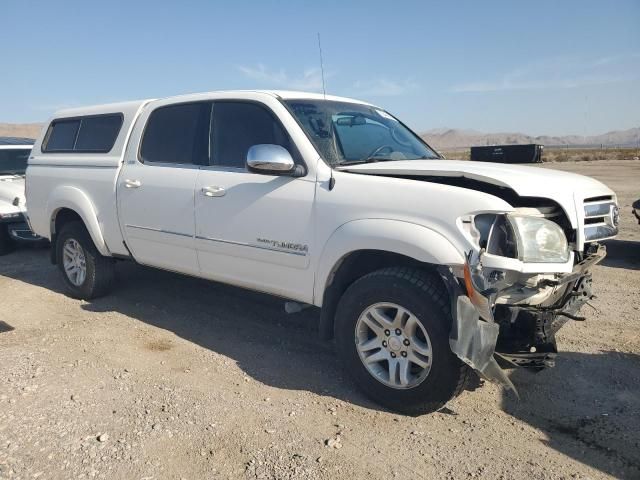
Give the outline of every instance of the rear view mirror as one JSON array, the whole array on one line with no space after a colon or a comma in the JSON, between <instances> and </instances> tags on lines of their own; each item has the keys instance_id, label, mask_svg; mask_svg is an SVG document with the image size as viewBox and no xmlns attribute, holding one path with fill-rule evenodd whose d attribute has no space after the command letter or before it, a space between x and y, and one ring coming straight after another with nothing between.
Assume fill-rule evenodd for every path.
<instances>
[{"instance_id":1,"label":"rear view mirror","mask_svg":"<svg viewBox=\"0 0 640 480\"><path fill-rule=\"evenodd\" d=\"M366 120L364 116L360 115L356 115L354 116L343 116L336 119L336 124L342 126L348 126L352 127L358 125L362 125L366 124Z\"/></svg>"},{"instance_id":2,"label":"rear view mirror","mask_svg":"<svg viewBox=\"0 0 640 480\"><path fill-rule=\"evenodd\" d=\"M258 144L249 148L246 161L248 169L256 172L275 175L282 174L296 174L298 170L293 159L288 151L280 145L270 144Z\"/></svg>"}]
</instances>

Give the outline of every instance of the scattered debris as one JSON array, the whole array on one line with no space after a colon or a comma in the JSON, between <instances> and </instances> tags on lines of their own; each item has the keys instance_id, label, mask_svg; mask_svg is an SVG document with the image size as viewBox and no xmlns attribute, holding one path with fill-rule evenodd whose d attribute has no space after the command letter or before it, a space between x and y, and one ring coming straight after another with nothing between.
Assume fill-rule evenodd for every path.
<instances>
[{"instance_id":1,"label":"scattered debris","mask_svg":"<svg viewBox=\"0 0 640 480\"><path fill-rule=\"evenodd\" d=\"M330 438L326 440L325 441L325 445L330 448L338 449L342 448L341 437L339 436L334 437L336 438Z\"/></svg>"}]
</instances>

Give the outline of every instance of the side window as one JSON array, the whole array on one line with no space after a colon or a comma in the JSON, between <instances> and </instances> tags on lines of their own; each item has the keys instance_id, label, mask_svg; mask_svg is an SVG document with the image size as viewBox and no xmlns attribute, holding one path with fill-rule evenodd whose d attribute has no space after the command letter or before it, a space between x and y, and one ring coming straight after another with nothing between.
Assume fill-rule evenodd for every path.
<instances>
[{"instance_id":1,"label":"side window","mask_svg":"<svg viewBox=\"0 0 640 480\"><path fill-rule=\"evenodd\" d=\"M54 120L49 128L49 129L43 150L45 152L68 151L72 151L74 147L76 138L80 124L80 119L75 119L73 120Z\"/></svg>"},{"instance_id":2,"label":"side window","mask_svg":"<svg viewBox=\"0 0 640 480\"><path fill-rule=\"evenodd\" d=\"M89 152L109 152L113 147L123 122L123 117L120 113L115 115L105 115L83 118L80 126L75 145L74 150Z\"/></svg>"},{"instance_id":3,"label":"side window","mask_svg":"<svg viewBox=\"0 0 640 480\"><path fill-rule=\"evenodd\" d=\"M26 170L29 155L31 151L27 145L25 148L7 149L0 149L0 175L9 174L24 174Z\"/></svg>"},{"instance_id":4,"label":"side window","mask_svg":"<svg viewBox=\"0 0 640 480\"><path fill-rule=\"evenodd\" d=\"M207 165L208 161L208 135L211 103L201 102L171 105L159 108L151 113L146 126L140 150L140 157L143 162L148 162Z\"/></svg>"},{"instance_id":5,"label":"side window","mask_svg":"<svg viewBox=\"0 0 640 480\"><path fill-rule=\"evenodd\" d=\"M223 101L214 103L213 108L211 135L212 164L218 166L245 168L247 152L251 146L259 144L276 144L285 148L296 158L296 154L286 131L272 113L266 108L259 105L247 102L232 102Z\"/></svg>"},{"instance_id":6,"label":"side window","mask_svg":"<svg viewBox=\"0 0 640 480\"><path fill-rule=\"evenodd\" d=\"M43 142L42 152L89 152L108 153L113 147L123 122L123 115L119 113L53 120Z\"/></svg>"}]
</instances>

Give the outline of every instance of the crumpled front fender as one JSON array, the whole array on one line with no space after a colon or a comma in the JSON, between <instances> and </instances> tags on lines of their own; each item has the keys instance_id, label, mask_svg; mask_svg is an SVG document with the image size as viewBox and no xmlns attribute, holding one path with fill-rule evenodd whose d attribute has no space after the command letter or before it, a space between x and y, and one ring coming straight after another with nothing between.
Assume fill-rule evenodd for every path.
<instances>
[{"instance_id":1,"label":"crumpled front fender","mask_svg":"<svg viewBox=\"0 0 640 480\"><path fill-rule=\"evenodd\" d=\"M452 325L449 340L450 348L457 357L487 380L501 385L505 388L511 390L518 396L517 390L504 371L498 364L494 356L496 344L499 332L499 327L497 323L481 319L477 309L462 289L456 278L448 268L441 268L440 273L449 291L451 302Z\"/></svg>"},{"instance_id":2,"label":"crumpled front fender","mask_svg":"<svg viewBox=\"0 0 640 480\"><path fill-rule=\"evenodd\" d=\"M475 370L483 377L488 380L499 384L518 395L517 390L504 371L498 364L494 356L499 330L498 324L481 320L476 309L467 296L461 295L456 298L456 306L453 317L452 327L449 340L450 348L462 361Z\"/></svg>"}]
</instances>

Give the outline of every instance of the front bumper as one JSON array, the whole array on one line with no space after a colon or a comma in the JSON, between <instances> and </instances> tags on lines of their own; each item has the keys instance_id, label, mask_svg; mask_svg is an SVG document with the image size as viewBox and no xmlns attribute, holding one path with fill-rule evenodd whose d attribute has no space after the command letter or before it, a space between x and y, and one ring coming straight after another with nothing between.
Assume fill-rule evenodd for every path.
<instances>
[{"instance_id":1,"label":"front bumper","mask_svg":"<svg viewBox=\"0 0 640 480\"><path fill-rule=\"evenodd\" d=\"M517 392L503 368L526 367L537 369L553 366L557 351L554 334L570 319L585 320L577 315L581 307L592 298L590 268L602 260L606 254L605 246L595 245L581 262L577 263L569 274L557 274L553 280L545 279L538 284L539 288L553 287L558 293L551 302L538 305L512 304L494 304L491 299L495 297L495 292L477 290L476 284L466 277L471 269L465 267L465 281L463 282L441 273L449 287L452 303L453 322L449 340L451 349L460 359L479 373L484 378ZM477 300L483 296L491 306L491 311L487 314L486 305Z\"/></svg>"},{"instance_id":2,"label":"front bumper","mask_svg":"<svg viewBox=\"0 0 640 480\"><path fill-rule=\"evenodd\" d=\"M44 243L48 240L36 234L31 230L26 222L20 222L22 223L8 224L8 231L9 235L13 240L17 242L34 243Z\"/></svg>"},{"instance_id":3,"label":"front bumper","mask_svg":"<svg viewBox=\"0 0 640 480\"><path fill-rule=\"evenodd\" d=\"M34 233L30 228L23 213L16 216L0 218L0 224L6 226L10 238L17 242L26 243L45 243L46 239Z\"/></svg>"}]
</instances>

